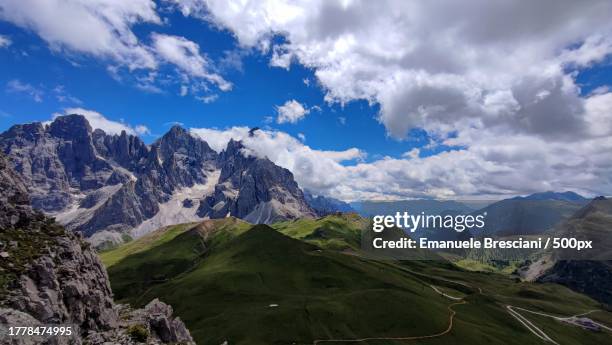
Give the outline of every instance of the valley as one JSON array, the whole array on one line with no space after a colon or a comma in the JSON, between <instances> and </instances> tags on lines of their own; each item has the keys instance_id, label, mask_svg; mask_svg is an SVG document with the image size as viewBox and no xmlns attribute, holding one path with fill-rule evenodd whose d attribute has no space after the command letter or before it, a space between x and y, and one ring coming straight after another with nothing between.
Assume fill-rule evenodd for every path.
<instances>
[{"instance_id":1,"label":"valley","mask_svg":"<svg viewBox=\"0 0 612 345\"><path fill-rule=\"evenodd\" d=\"M559 285L521 282L501 274L465 271L446 261L402 261L365 259L359 249L359 233L369 221L354 214L343 214L314 219L306 219L255 226L234 218L213 220L162 228L126 245L100 254L107 267L116 299L138 305L155 296L172 305L191 330L197 344L219 344L225 341L234 344L311 344L352 342L366 344L446 344L450 343L533 344L544 343L547 336L557 344L601 344L609 340L612 335L607 328L612 324L612 314L595 301ZM589 312L596 313L593 321L602 325L598 331L589 330L560 319Z\"/></svg>"}]
</instances>

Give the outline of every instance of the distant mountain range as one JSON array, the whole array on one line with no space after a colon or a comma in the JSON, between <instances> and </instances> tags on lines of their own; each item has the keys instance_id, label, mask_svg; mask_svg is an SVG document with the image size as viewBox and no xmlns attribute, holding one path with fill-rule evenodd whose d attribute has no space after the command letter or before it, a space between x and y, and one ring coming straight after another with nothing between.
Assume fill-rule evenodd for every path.
<instances>
[{"instance_id":1,"label":"distant mountain range","mask_svg":"<svg viewBox=\"0 0 612 345\"><path fill-rule=\"evenodd\" d=\"M523 197L516 197L512 199L517 200L537 200L541 201L546 200L550 201L555 200L559 201L576 202L585 202L589 200L580 195L574 192L569 191L563 192L558 192L548 191L546 192L536 193Z\"/></svg>"},{"instance_id":2,"label":"distant mountain range","mask_svg":"<svg viewBox=\"0 0 612 345\"><path fill-rule=\"evenodd\" d=\"M269 223L280 220L315 216L315 212L307 203L291 172L276 165L267 159L248 154L240 141L230 141L224 151L216 153L206 142L178 126L172 127L169 132L151 145L147 145L139 138L123 132L119 135L110 135L99 129L93 130L84 116L76 115L59 116L49 124L35 123L14 126L0 135L0 148L9 158L26 183L34 207L54 216L61 223L92 238L93 243L120 242L127 231L132 235L139 236L161 226L206 218L221 218L231 215L256 223Z\"/></svg>"},{"instance_id":3,"label":"distant mountain range","mask_svg":"<svg viewBox=\"0 0 612 345\"><path fill-rule=\"evenodd\" d=\"M313 195L310 191L306 190L304 192L305 199L309 205L313 208L318 216L324 216L335 213L340 212L355 212L355 211L350 204L337 199L320 195Z\"/></svg>"},{"instance_id":4,"label":"distant mountain range","mask_svg":"<svg viewBox=\"0 0 612 345\"><path fill-rule=\"evenodd\" d=\"M377 215L393 215L397 212L407 211L411 214L419 214L423 212L429 215L463 215L471 214L475 215L486 214L485 229L471 232L468 236L492 235L501 236L514 235L518 234L523 235L542 233L551 229L556 225L570 217L590 200L572 192L555 192L549 191L506 199L492 203L482 208L475 209L472 203L457 201L423 200L375 201L363 201L350 203L352 207L360 214L365 217L371 217ZM435 229L433 230L413 235L441 239L450 239L455 238L457 234L439 234L444 229Z\"/></svg>"},{"instance_id":5,"label":"distant mountain range","mask_svg":"<svg viewBox=\"0 0 612 345\"><path fill-rule=\"evenodd\" d=\"M350 206L356 210L360 214L365 217L371 217L377 215L395 215L396 212L408 212L412 214L419 214L424 211L427 214L440 214L444 212L460 212L469 213L475 210L471 207L458 201L444 201L421 199L413 200L381 201L360 201L351 203Z\"/></svg>"},{"instance_id":6,"label":"distant mountain range","mask_svg":"<svg viewBox=\"0 0 612 345\"><path fill-rule=\"evenodd\" d=\"M474 235L484 234L489 235L493 234L498 236L515 235L527 235L541 233L551 229L556 225L572 216L577 211L589 201L589 200L573 192L568 192L558 193L550 192L537 193L522 197L501 200L485 207L474 213L479 214L487 213L485 228Z\"/></svg>"}]
</instances>

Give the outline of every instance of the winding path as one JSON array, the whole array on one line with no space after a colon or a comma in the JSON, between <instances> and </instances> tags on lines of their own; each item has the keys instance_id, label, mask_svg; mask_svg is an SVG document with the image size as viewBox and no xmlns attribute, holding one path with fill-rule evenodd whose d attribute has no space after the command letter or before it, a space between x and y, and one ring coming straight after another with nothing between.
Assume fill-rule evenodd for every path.
<instances>
[{"instance_id":1,"label":"winding path","mask_svg":"<svg viewBox=\"0 0 612 345\"><path fill-rule=\"evenodd\" d=\"M447 307L451 313L449 317L449 324L446 330L436 334L420 336L400 337L375 337L356 339L319 339L314 341L313 344L314 345L331 342L332 343L352 343L369 341L378 340L415 340L433 338L442 336L448 333L452 330L453 326L453 322L456 311L451 308L456 305L466 304L467 302L461 300L461 301L453 303Z\"/></svg>"},{"instance_id":2,"label":"winding path","mask_svg":"<svg viewBox=\"0 0 612 345\"><path fill-rule=\"evenodd\" d=\"M436 334L420 336L400 337L374 337L351 339L320 339L314 340L313 345L325 343L354 343L377 340L415 340L439 337L445 335L451 331L453 327L453 322L456 311L451 308L457 305L466 304L464 297L457 297L445 293L432 284L428 285L437 293L451 300L458 301L448 306L448 310L450 311L449 324L446 330ZM556 316L510 305L506 305L507 312L526 328L541 340L557 345L560 345L541 329L516 310L519 310L547 317L550 317L560 321L565 322L582 327L582 325L571 321L574 318L582 316L599 310L592 310L579 314L567 317ZM602 328L612 332L612 328L597 322L591 320L592 323ZM442 278L437 279L462 285L471 288L471 286L465 283L450 280ZM408 269L404 270L417 275L421 275L421 273L414 272ZM483 294L483 290L477 286L478 293Z\"/></svg>"}]
</instances>

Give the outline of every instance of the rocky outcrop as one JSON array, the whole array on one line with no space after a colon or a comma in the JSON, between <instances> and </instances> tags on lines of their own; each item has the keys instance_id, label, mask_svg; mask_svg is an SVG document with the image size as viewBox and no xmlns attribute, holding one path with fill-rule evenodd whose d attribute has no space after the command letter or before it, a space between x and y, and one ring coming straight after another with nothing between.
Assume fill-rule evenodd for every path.
<instances>
[{"instance_id":1,"label":"rocky outcrop","mask_svg":"<svg viewBox=\"0 0 612 345\"><path fill-rule=\"evenodd\" d=\"M118 305L116 308L120 317L117 327L105 332L91 332L85 335L83 341L86 344L97 345L133 345L145 343L149 345L162 344L173 344L194 345L195 343L189 331L179 317L174 317L172 307L156 299L155 299L143 308L134 310L125 305Z\"/></svg>"},{"instance_id":2,"label":"rocky outcrop","mask_svg":"<svg viewBox=\"0 0 612 345\"><path fill-rule=\"evenodd\" d=\"M305 201L303 193L295 181L291 172L272 163L269 159L259 157L245 148L241 142L232 140L228 143L227 147L219 156L218 162L221 171L218 183L213 194L205 198L200 204L197 214L202 217L219 218L230 216L241 218L253 223L270 223L280 220L314 216L314 212Z\"/></svg>"},{"instance_id":3,"label":"rocky outcrop","mask_svg":"<svg viewBox=\"0 0 612 345\"><path fill-rule=\"evenodd\" d=\"M68 231L31 207L24 183L12 169L9 162L0 153L0 276L0 324L26 326L49 325L69 325L73 327L74 337L16 337L8 340L10 344L80 344L84 342L91 344L134 344L129 326L136 323L143 325L152 343L193 343L183 323L177 318L173 318L171 308L158 301L153 302L143 310L124 312L120 318L121 309L114 304L108 278L105 269L90 244L84 240L80 234Z\"/></svg>"}]
</instances>

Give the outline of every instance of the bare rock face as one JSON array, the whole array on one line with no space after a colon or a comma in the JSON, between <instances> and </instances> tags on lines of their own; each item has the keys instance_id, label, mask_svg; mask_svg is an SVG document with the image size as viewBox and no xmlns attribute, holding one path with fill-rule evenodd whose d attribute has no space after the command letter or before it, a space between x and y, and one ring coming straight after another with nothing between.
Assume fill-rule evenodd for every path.
<instances>
[{"instance_id":1,"label":"bare rock face","mask_svg":"<svg viewBox=\"0 0 612 345\"><path fill-rule=\"evenodd\" d=\"M280 220L314 216L314 212L307 203L291 172L276 165L266 158L253 156L240 142L231 141L219 155L203 140L177 125L152 144L148 146L137 137L123 132L118 135L110 135L99 129L93 130L84 115L73 114L58 117L48 125L40 123L16 125L0 135L0 151L4 152L26 185L34 207L53 217L68 229L82 233L97 246L111 245L122 241L122 236L164 211L164 205L174 198L190 198L194 202L185 204L184 208L193 208L193 212L185 212L195 221L205 217L218 218L231 215L256 223L269 223Z\"/></svg>"},{"instance_id":2,"label":"bare rock face","mask_svg":"<svg viewBox=\"0 0 612 345\"><path fill-rule=\"evenodd\" d=\"M267 158L260 158L251 153L238 141L230 140L225 150L220 154L218 163L221 170L219 181L215 188L214 194L207 197L199 204L198 215L203 217L222 218L231 215L255 223L270 223L280 220L293 219L301 217L314 217L314 212L306 202L303 194L290 171L276 165Z\"/></svg>"},{"instance_id":3,"label":"bare rock face","mask_svg":"<svg viewBox=\"0 0 612 345\"><path fill-rule=\"evenodd\" d=\"M118 338L116 344L127 344L136 343L125 320L138 320L148 325L150 331L147 336L153 344L175 343L181 341L187 344L192 343L189 333L180 320L172 317L172 308L156 300L142 311L132 311L120 320L119 309L113 302L111 289L106 271L90 244L83 240L81 234L68 231L30 206L27 192L22 180L14 171L4 156L0 152L0 251L2 258L0 262L0 324L22 326L53 325L69 325L73 327L74 337L17 337L9 339L11 344L82 344L84 338L92 338L86 343L103 344Z\"/></svg>"},{"instance_id":4,"label":"bare rock face","mask_svg":"<svg viewBox=\"0 0 612 345\"><path fill-rule=\"evenodd\" d=\"M76 115L59 117L46 127L39 123L14 126L0 136L4 152L8 154L15 165L16 170L30 188L33 206L44 211L57 211L67 207L73 200L73 190L87 191L102 187L113 172L112 166L108 162L97 155L92 144L91 127L84 117Z\"/></svg>"}]
</instances>

